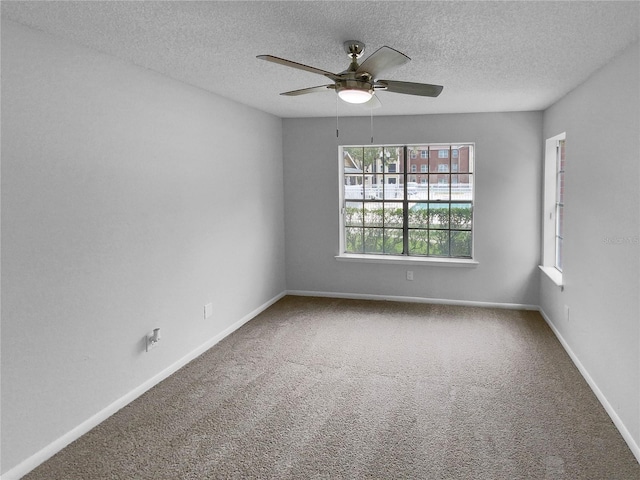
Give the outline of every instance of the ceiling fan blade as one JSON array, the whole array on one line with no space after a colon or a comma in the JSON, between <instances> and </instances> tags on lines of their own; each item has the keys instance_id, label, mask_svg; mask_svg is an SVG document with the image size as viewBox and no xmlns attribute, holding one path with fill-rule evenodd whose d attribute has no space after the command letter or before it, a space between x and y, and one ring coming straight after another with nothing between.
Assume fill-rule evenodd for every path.
<instances>
[{"instance_id":1,"label":"ceiling fan blade","mask_svg":"<svg viewBox=\"0 0 640 480\"><path fill-rule=\"evenodd\" d=\"M302 64L285 59L277 57L270 55L260 55L256 57L256 58L274 63L306 71L312 73L323 75L333 80L341 79L339 75L320 69Z\"/></svg>"},{"instance_id":2,"label":"ceiling fan blade","mask_svg":"<svg viewBox=\"0 0 640 480\"><path fill-rule=\"evenodd\" d=\"M374 109L381 108L382 104L375 94L373 95L372 95L371 99L364 103L363 103L359 105L367 109Z\"/></svg>"},{"instance_id":3,"label":"ceiling fan blade","mask_svg":"<svg viewBox=\"0 0 640 480\"><path fill-rule=\"evenodd\" d=\"M383 46L370 55L358 68L356 73L369 73L373 79L377 79L383 72L387 72L400 66L410 61L409 57L398 51L387 46Z\"/></svg>"},{"instance_id":4,"label":"ceiling fan blade","mask_svg":"<svg viewBox=\"0 0 640 480\"><path fill-rule=\"evenodd\" d=\"M374 89L379 90L385 90L389 92L421 96L436 97L440 94L444 86L409 82L386 80L380 80L375 83Z\"/></svg>"},{"instance_id":5,"label":"ceiling fan blade","mask_svg":"<svg viewBox=\"0 0 640 480\"><path fill-rule=\"evenodd\" d=\"M335 90L335 84L331 84L329 85L325 85L313 87L306 88L282 93L279 95L292 96L296 96L311 93L319 92L329 90Z\"/></svg>"}]
</instances>

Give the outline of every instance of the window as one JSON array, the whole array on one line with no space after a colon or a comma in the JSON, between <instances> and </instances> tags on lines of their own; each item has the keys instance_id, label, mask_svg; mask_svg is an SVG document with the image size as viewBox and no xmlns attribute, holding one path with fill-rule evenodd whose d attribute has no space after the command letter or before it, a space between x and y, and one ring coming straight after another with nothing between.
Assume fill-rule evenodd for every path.
<instances>
[{"instance_id":1,"label":"window","mask_svg":"<svg viewBox=\"0 0 640 480\"><path fill-rule=\"evenodd\" d=\"M417 166L414 164L412 164L411 167L411 172L413 173L417 172Z\"/></svg>"},{"instance_id":2,"label":"window","mask_svg":"<svg viewBox=\"0 0 640 480\"><path fill-rule=\"evenodd\" d=\"M421 153L421 158L423 159L427 159L428 157L428 151L426 150L422 150Z\"/></svg>"},{"instance_id":3,"label":"window","mask_svg":"<svg viewBox=\"0 0 640 480\"><path fill-rule=\"evenodd\" d=\"M441 172L448 172L448 164L439 164L438 167L438 171Z\"/></svg>"},{"instance_id":4,"label":"window","mask_svg":"<svg viewBox=\"0 0 640 480\"><path fill-rule=\"evenodd\" d=\"M421 173L426 173L428 171L427 166L428 165L424 164L422 165L421 166Z\"/></svg>"},{"instance_id":5,"label":"window","mask_svg":"<svg viewBox=\"0 0 640 480\"><path fill-rule=\"evenodd\" d=\"M410 154L417 146L340 146L340 155L342 168L341 183L341 253L350 254L437 257L471 259L472 255L472 241L474 174L474 143L452 145L424 146L427 158L432 150L449 152L453 148L459 151L458 172L450 173L446 163L446 170L426 175L417 184L414 176L406 172L415 172L415 163L408 168ZM390 162L398 163L397 183L389 184L385 172L373 173L366 167L379 163L381 158L388 158ZM360 179L353 182L354 168L359 171Z\"/></svg>"},{"instance_id":6,"label":"window","mask_svg":"<svg viewBox=\"0 0 640 480\"><path fill-rule=\"evenodd\" d=\"M564 179L565 157L565 139L558 141L556 148L556 187L555 216L555 267L562 273L563 247L563 237L564 233L563 229L564 207Z\"/></svg>"},{"instance_id":7,"label":"window","mask_svg":"<svg viewBox=\"0 0 640 480\"><path fill-rule=\"evenodd\" d=\"M546 140L545 155L543 229L543 256L542 269L557 285L562 286L562 278L564 251L564 224L565 188L565 155L566 133L562 133Z\"/></svg>"},{"instance_id":8,"label":"window","mask_svg":"<svg viewBox=\"0 0 640 480\"><path fill-rule=\"evenodd\" d=\"M396 173L396 164L394 163L392 163L388 165L388 172L391 173Z\"/></svg>"},{"instance_id":9,"label":"window","mask_svg":"<svg viewBox=\"0 0 640 480\"><path fill-rule=\"evenodd\" d=\"M448 154L449 150L441 149L439 150L438 151L438 158L448 158Z\"/></svg>"}]
</instances>

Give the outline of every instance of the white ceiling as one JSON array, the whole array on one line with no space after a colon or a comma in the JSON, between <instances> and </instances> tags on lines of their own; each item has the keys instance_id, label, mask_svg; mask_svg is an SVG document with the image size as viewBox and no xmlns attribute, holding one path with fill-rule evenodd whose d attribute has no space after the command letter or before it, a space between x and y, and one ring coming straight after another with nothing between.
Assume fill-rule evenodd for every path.
<instances>
[{"instance_id":1,"label":"white ceiling","mask_svg":"<svg viewBox=\"0 0 640 480\"><path fill-rule=\"evenodd\" d=\"M436 99L383 92L377 93L384 106L374 115L407 115L414 114L538 110L546 108L639 38L640 1L601 1L514 1L442 1L365 1L228 2L210 1L92 1L68 2L2 1L2 15L12 20L70 40L281 117L335 116L337 108L334 91L285 98L278 93L328 83L325 77L258 60L255 55L270 54L337 73L349 66L341 43L354 38L367 44L364 57L386 44L413 58L411 62L384 76L389 79L445 85L443 93ZM339 115L369 115L368 110L340 102Z\"/></svg>"}]
</instances>

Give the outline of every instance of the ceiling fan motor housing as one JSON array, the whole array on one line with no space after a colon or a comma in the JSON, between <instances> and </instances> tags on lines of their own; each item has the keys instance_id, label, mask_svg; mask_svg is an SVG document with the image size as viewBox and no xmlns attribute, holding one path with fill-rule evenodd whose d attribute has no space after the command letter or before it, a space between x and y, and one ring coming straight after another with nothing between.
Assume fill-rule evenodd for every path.
<instances>
[{"instance_id":1,"label":"ceiling fan motor housing","mask_svg":"<svg viewBox=\"0 0 640 480\"><path fill-rule=\"evenodd\" d=\"M336 81L336 91L339 92L345 90L356 90L367 91L373 94L373 87L371 83L363 81L347 79L345 80Z\"/></svg>"}]
</instances>

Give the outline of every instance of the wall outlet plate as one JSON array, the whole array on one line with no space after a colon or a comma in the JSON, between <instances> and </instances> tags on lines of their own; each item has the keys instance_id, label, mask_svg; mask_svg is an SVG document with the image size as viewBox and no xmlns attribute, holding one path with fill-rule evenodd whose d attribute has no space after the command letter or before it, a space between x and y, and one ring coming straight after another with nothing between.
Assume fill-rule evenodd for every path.
<instances>
[{"instance_id":1,"label":"wall outlet plate","mask_svg":"<svg viewBox=\"0 0 640 480\"><path fill-rule=\"evenodd\" d=\"M204 318L206 319L212 316L213 314L213 307L212 303L209 303L204 306Z\"/></svg>"},{"instance_id":2,"label":"wall outlet plate","mask_svg":"<svg viewBox=\"0 0 640 480\"><path fill-rule=\"evenodd\" d=\"M153 340L153 336L151 335L147 335L146 338L146 352L148 352L154 348L156 347L158 342Z\"/></svg>"}]
</instances>

